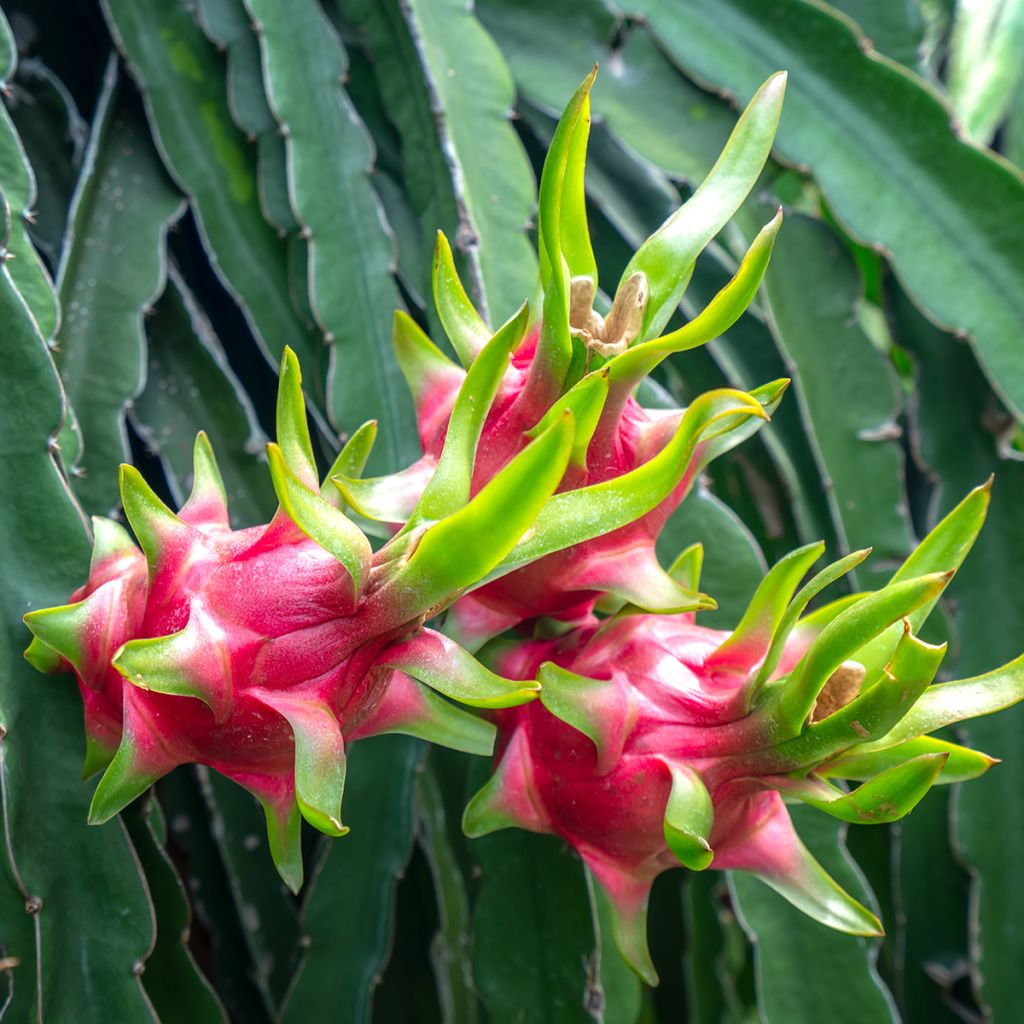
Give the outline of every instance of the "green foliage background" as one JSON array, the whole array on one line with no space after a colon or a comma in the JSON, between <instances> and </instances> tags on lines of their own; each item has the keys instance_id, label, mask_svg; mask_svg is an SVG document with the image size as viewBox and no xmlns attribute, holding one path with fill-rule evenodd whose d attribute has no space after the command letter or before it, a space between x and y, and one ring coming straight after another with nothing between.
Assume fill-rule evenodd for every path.
<instances>
[{"instance_id":1,"label":"green foliage background","mask_svg":"<svg viewBox=\"0 0 1024 1024\"><path fill-rule=\"evenodd\" d=\"M966 740L1005 761L964 793L936 791L900 826L852 830L797 814L806 842L846 888L880 909L889 931L882 942L829 933L752 879L673 872L658 880L651 907L652 947L663 985L645 991L605 939L607 922L574 856L551 838L510 832L467 843L457 829L462 806L487 766L394 737L360 744L345 799L349 838L307 837L308 885L295 903L270 865L259 810L243 791L204 771L179 770L116 823L87 829L79 698L68 680L41 679L21 660L23 612L64 599L86 574L86 513L110 514L117 505L115 465L130 458L177 500L187 488L192 435L205 427L218 450L237 526L269 517L275 506L261 448L273 415L274 365L285 343L298 351L325 460L346 432L373 415L383 423L376 470L395 469L417 453L411 408L389 346L391 310L402 305L431 328L429 258L438 226L455 242L461 271L495 323L533 291L535 175L561 105L596 60L600 64L587 186L602 282L616 281L630 254L709 170L742 105L773 70L791 72L775 158L743 211L700 260L678 318L713 295L758 227L781 202L787 215L759 301L724 338L671 361L642 395L647 403L678 403L722 381L743 388L789 372L796 384L770 428L717 464L670 524L665 548L705 542L705 587L720 601L708 624L731 625L768 562L799 543L824 537L832 556L873 544L876 554L854 585L873 586L970 487L997 474L990 521L951 590L944 627L955 645L947 670L968 676L1017 655L1024 621L1024 1L882 0L465 0L2 0L0 166L7 258L0 272L0 473L0 727L0 1020L61 1022L656 1021L871 1024L875 1022L1017 1021L1024 912L1024 708L970 723Z\"/></svg>"}]
</instances>

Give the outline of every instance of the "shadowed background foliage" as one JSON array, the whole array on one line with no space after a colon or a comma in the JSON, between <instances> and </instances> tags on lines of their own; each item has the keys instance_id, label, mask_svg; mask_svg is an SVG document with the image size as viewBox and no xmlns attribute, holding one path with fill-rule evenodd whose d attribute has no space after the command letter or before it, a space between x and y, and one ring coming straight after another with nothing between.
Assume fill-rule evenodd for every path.
<instances>
[{"instance_id":1,"label":"shadowed background foliage","mask_svg":"<svg viewBox=\"0 0 1024 1024\"><path fill-rule=\"evenodd\" d=\"M552 838L511 832L468 843L457 827L466 798L486 776L486 764L394 736L359 744L346 795L348 838L307 837L308 883L297 901L284 890L267 853L260 810L246 793L205 770L179 770L115 823L87 829L79 697L68 681L38 678L23 661L22 613L64 597L83 576L89 552L83 515L116 512L116 464L134 460L176 500L188 491L192 437L203 427L216 445L237 527L268 518L276 505L261 451L272 426L276 365L285 343L298 352L325 465L346 433L371 416L382 421L374 470L393 470L418 454L411 404L390 347L391 311L403 306L440 339L429 294L435 229L452 238L461 272L493 323L505 319L534 289L536 173L563 102L598 61L587 188L601 280L617 280L634 249L705 177L744 104L773 70L790 71L776 151L751 199L699 261L676 322L702 306L728 278L753 235L781 202L787 215L758 301L723 338L665 363L643 401L683 405L704 388L794 376L788 400L758 438L717 461L665 531L666 556L699 539L706 548L703 584L721 606L700 621L733 626L767 564L798 544L824 538L831 558L872 544L876 554L852 585L877 586L968 488L996 473L989 523L951 588L940 629L953 645L946 672L970 676L1017 654L1024 620L1024 174L1024 0L559 0L146 0L2 0L0 162L8 256L0 282L0 536L4 540L0 669L0 846L0 1020L216 1022L753 1021L777 1024L1016 1021L1023 950L1024 707L969 724L965 740L1004 760L960 804L955 790L936 790L900 825L857 830L794 814L806 843L847 889L880 911L890 930L882 941L828 932L753 879L676 871L659 878L651 902L651 947L663 983L646 990L605 941L608 923L574 855Z\"/></svg>"}]
</instances>

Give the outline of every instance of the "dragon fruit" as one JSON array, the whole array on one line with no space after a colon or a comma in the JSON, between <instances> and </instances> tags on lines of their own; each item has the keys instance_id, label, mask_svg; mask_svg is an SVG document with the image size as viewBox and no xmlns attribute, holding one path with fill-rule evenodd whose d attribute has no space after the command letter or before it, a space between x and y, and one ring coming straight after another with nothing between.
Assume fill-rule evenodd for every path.
<instances>
[{"instance_id":1,"label":"dragon fruit","mask_svg":"<svg viewBox=\"0 0 1024 1024\"><path fill-rule=\"evenodd\" d=\"M736 629L730 633L695 624L693 614L650 615L631 607L556 638L494 641L485 653L490 665L509 677L538 678L543 686L539 703L497 713L501 747L494 775L465 810L464 828L471 837L512 826L558 835L576 848L614 909L615 939L625 959L651 984L657 980L646 946L646 909L653 878L673 866L750 871L812 917L836 929L855 934L880 934L878 918L837 886L802 845L783 801L800 800L849 823L896 821L914 807L934 782L967 781L994 763L987 755L926 735L957 720L1001 709L1024 698L1024 656L985 677L930 686L945 652L915 635L983 525L989 495L988 484L972 492L925 540L886 586L875 593L850 595L804 616L809 601L868 555L858 551L818 573L793 597L803 575L824 550L820 543L793 552L769 571ZM695 546L679 561L679 570L696 587L701 553ZM861 780L852 792L828 780Z\"/></svg>"},{"instance_id":2,"label":"dragon fruit","mask_svg":"<svg viewBox=\"0 0 1024 1024\"><path fill-rule=\"evenodd\" d=\"M660 335L686 288L698 254L731 217L753 187L770 152L785 88L784 73L769 79L753 99L708 178L687 203L639 248L626 269L606 316L596 313L597 272L586 220L583 181L592 73L572 98L557 127L541 176L538 231L542 298L538 321L524 331L530 315L523 309L502 331L509 348L498 354L483 347L491 333L462 288L446 238L439 235L432 283L440 320L465 369L450 361L406 316L396 319L396 349L416 402L423 458L398 474L366 480L338 479L346 503L364 516L397 525L407 523L442 455L455 394L468 373L486 376L495 396L481 429L481 444L470 487L474 494L563 409L572 409L581 425L570 464L553 501L499 571L454 606L444 628L471 649L524 620L544 615L571 621L585 617L602 591L660 613L714 607L710 597L681 587L657 562L655 538L704 465L757 429L777 405L788 381L771 382L745 396L729 390L702 395L685 412L644 410L631 394L639 383L666 355L701 345L725 331L749 305L766 268L781 220L781 212L760 232L733 278L701 314L679 329ZM637 496L640 488L658 499L641 512Z\"/></svg>"},{"instance_id":3,"label":"dragon fruit","mask_svg":"<svg viewBox=\"0 0 1024 1024\"><path fill-rule=\"evenodd\" d=\"M90 576L68 605L30 612L25 620L35 637L25 656L44 672L74 671L83 697L87 738L86 775L106 767L91 804L90 821L101 824L179 763L205 763L251 790L265 806L273 856L288 885L301 885L300 816L330 835L344 834L340 811L348 741L391 730L425 737L471 752L489 754L494 727L436 694L482 708L513 704L536 697L537 683L503 680L487 670L449 638L423 626L425 620L503 561L549 500L564 473L576 439L573 412L563 412L471 498L467 490L477 443L465 410L487 410L471 375L455 403L448 439L415 524L377 551L336 505L333 487L319 488L295 355L285 351L277 409L278 444L267 445L270 469L280 508L270 524L232 531L224 491L211 447L202 433L196 441L193 490L177 515L162 502L132 466L121 467L122 504L142 551L118 523L97 518ZM331 472L359 470L374 437L372 424L351 439Z\"/></svg>"}]
</instances>

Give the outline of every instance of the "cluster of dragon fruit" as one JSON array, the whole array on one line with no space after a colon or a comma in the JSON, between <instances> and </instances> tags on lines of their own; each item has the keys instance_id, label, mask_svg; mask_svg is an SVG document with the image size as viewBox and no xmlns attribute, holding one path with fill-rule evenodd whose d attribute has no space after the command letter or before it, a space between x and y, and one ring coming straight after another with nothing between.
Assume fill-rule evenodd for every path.
<instances>
[{"instance_id":1,"label":"cluster of dragon fruit","mask_svg":"<svg viewBox=\"0 0 1024 1024\"><path fill-rule=\"evenodd\" d=\"M132 467L121 467L121 495L128 526L96 518L90 576L66 605L30 613L28 659L44 672L74 671L85 707L86 777L102 771L89 819L103 824L179 764L204 764L250 790L265 807L271 856L293 890L302 884L301 821L340 837L347 748L364 738L395 731L496 760L490 779L465 810L464 829L471 838L508 826L557 835L574 847L613 909L616 942L627 961L648 981L657 980L646 946L646 910L653 879L673 867L750 871L807 914L845 933L877 934L879 920L832 881L803 845L786 809L795 800L850 823L891 823L911 810L933 784L967 781L991 767L991 757L929 734L964 718L998 710L1024 697L1024 659L974 679L933 684L945 651L917 634L982 527L989 485L978 487L931 532L883 589L812 602L870 554L852 552L801 583L825 548L815 543L789 554L767 573L735 630L724 632L695 622L716 603L699 589L702 548L694 544L664 568L655 552L659 533L708 463L766 424L789 381L704 393L683 410L647 409L635 397L639 384L666 357L709 342L727 330L753 301L770 257L782 213L763 228L720 293L686 325L664 334L700 252L743 203L769 156L786 80L777 74L753 98L709 177L632 257L610 302L602 300L586 220L583 179L592 75L577 90L559 123L541 177L538 222L540 296L492 331L459 282L449 243L440 235L434 263L434 299L455 363L404 313L395 314L394 347L415 403L423 456L390 477L363 478L376 424L353 434L322 482L317 473L296 358L286 350L281 366L276 440L266 451L279 510L268 524L233 530L213 450L203 434L196 441L192 495L175 514ZM376 551L360 526L371 519L388 526Z\"/></svg>"}]
</instances>

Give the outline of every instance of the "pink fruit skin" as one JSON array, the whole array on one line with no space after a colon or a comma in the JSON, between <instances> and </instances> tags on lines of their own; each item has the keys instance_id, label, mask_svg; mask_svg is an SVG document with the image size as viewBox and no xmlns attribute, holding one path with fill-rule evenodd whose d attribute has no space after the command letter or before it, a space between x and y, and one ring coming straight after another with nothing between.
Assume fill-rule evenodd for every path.
<instances>
[{"instance_id":1,"label":"pink fruit skin","mask_svg":"<svg viewBox=\"0 0 1024 1024\"><path fill-rule=\"evenodd\" d=\"M629 561L654 556L655 539L692 484L693 473L687 472L669 497L643 518L608 534L545 557L480 588L459 602L459 615L486 626L491 635L535 616L554 616L572 621L584 617L615 574L629 571ZM586 467L570 466L558 491L573 490L618 477L642 465L658 453L672 437L682 413L644 410L633 398L610 396L589 449ZM482 430L473 479L474 494L527 444L526 432L536 425L548 406L539 400L530 377L539 337L539 326L526 337L513 355ZM456 370L422 391L416 410L424 453L421 463L432 467L440 456L461 373ZM427 474L416 474L414 478L426 479Z\"/></svg>"},{"instance_id":2,"label":"pink fruit skin","mask_svg":"<svg viewBox=\"0 0 1024 1024\"><path fill-rule=\"evenodd\" d=\"M533 678L543 662L552 662L577 674L614 683L598 696L601 727L613 748L622 745L609 765L600 763L594 741L537 703L497 713L502 810L534 831L554 833L575 847L625 913L642 904L655 876L679 863L666 841L662 825L671 788L669 761L696 770L712 798L715 820L708 842L715 855L710 866L782 874L799 866L798 841L779 794L729 780L780 769L761 721L746 714L742 689L748 677L746 668L707 667L709 657L729 634L694 624L692 615L629 615L601 628L594 622L559 639L525 641L503 652L495 660L495 669L510 677ZM805 642L796 637L787 648L783 669L798 657Z\"/></svg>"},{"instance_id":3,"label":"pink fruit skin","mask_svg":"<svg viewBox=\"0 0 1024 1024\"><path fill-rule=\"evenodd\" d=\"M236 531L183 509L181 519L189 525L166 536L155 570L147 577L146 560L140 552L124 553L94 566L87 584L72 596L73 602L93 596L83 637L87 654L76 674L86 707L87 732L108 750L117 747L124 722L134 745L134 765L141 774L161 775L179 763L204 763L266 795L291 778L296 753L292 727L276 708L275 695L298 696L329 708L343 735L358 731L368 736L367 722L383 701L392 671L375 668L376 657L392 642L420 625L401 622L379 601L354 599L350 577L342 565L281 515L269 525ZM156 692L126 682L110 663L126 641L167 636L187 627L196 637L171 667L199 683L198 689L217 697L218 714L199 699Z\"/></svg>"}]
</instances>

